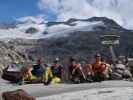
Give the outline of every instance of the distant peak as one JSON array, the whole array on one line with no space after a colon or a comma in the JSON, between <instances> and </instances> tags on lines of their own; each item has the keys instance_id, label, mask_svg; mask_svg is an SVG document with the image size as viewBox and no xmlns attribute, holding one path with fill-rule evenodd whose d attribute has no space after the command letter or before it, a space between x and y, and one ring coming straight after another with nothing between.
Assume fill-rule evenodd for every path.
<instances>
[{"instance_id":1,"label":"distant peak","mask_svg":"<svg viewBox=\"0 0 133 100\"><path fill-rule=\"evenodd\" d=\"M22 17L17 19L17 21L21 22L22 23L27 23L40 24L45 22L43 18L42 17L38 17L29 16L25 17Z\"/></svg>"}]
</instances>

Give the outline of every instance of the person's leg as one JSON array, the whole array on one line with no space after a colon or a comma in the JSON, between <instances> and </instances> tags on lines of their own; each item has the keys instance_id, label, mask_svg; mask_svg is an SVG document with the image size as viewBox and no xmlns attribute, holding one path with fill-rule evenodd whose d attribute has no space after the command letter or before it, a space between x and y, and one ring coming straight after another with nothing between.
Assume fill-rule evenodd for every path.
<instances>
[{"instance_id":1,"label":"person's leg","mask_svg":"<svg viewBox=\"0 0 133 100\"><path fill-rule=\"evenodd\" d=\"M74 84L78 84L81 83L80 80L80 78L78 77L74 77L73 76L72 81Z\"/></svg>"},{"instance_id":2,"label":"person's leg","mask_svg":"<svg viewBox=\"0 0 133 100\"><path fill-rule=\"evenodd\" d=\"M57 77L54 77L50 83L52 84L56 84L61 83L61 79Z\"/></svg>"},{"instance_id":3,"label":"person's leg","mask_svg":"<svg viewBox=\"0 0 133 100\"><path fill-rule=\"evenodd\" d=\"M33 77L32 76L31 83L35 84L40 83L42 83L42 77Z\"/></svg>"},{"instance_id":4,"label":"person's leg","mask_svg":"<svg viewBox=\"0 0 133 100\"><path fill-rule=\"evenodd\" d=\"M84 83L87 82L86 77L85 78L82 76L79 77L80 83Z\"/></svg>"},{"instance_id":5,"label":"person's leg","mask_svg":"<svg viewBox=\"0 0 133 100\"><path fill-rule=\"evenodd\" d=\"M44 85L49 85L51 83L52 79L50 76L47 81L43 81Z\"/></svg>"},{"instance_id":6,"label":"person's leg","mask_svg":"<svg viewBox=\"0 0 133 100\"><path fill-rule=\"evenodd\" d=\"M41 77L37 77L33 75L32 76L28 76L24 78L24 83L29 84L33 84L42 82L41 81Z\"/></svg>"},{"instance_id":7,"label":"person's leg","mask_svg":"<svg viewBox=\"0 0 133 100\"><path fill-rule=\"evenodd\" d=\"M51 82L53 78L51 77L53 77L52 72L50 68L49 68L44 72L42 82L43 80L44 85L49 85Z\"/></svg>"},{"instance_id":8,"label":"person's leg","mask_svg":"<svg viewBox=\"0 0 133 100\"><path fill-rule=\"evenodd\" d=\"M102 75L105 81L106 80L110 78L109 72L109 69L107 67L102 73Z\"/></svg>"},{"instance_id":9,"label":"person's leg","mask_svg":"<svg viewBox=\"0 0 133 100\"><path fill-rule=\"evenodd\" d=\"M88 82L93 82L93 76L91 75L87 75L86 80Z\"/></svg>"},{"instance_id":10,"label":"person's leg","mask_svg":"<svg viewBox=\"0 0 133 100\"><path fill-rule=\"evenodd\" d=\"M40 77L37 78L36 76L32 75L30 78L31 81L39 79Z\"/></svg>"},{"instance_id":11,"label":"person's leg","mask_svg":"<svg viewBox=\"0 0 133 100\"><path fill-rule=\"evenodd\" d=\"M94 82L100 82L104 80L103 74L101 73L95 73L93 77L92 78Z\"/></svg>"}]
</instances>

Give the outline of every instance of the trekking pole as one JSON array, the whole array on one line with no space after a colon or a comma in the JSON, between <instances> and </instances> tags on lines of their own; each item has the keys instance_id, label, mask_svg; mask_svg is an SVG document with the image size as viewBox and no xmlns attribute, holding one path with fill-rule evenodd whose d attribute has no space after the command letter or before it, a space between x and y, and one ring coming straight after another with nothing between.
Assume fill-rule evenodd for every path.
<instances>
[{"instance_id":1,"label":"trekking pole","mask_svg":"<svg viewBox=\"0 0 133 100\"><path fill-rule=\"evenodd\" d=\"M86 77L81 67L80 66L80 70L82 75L85 80L86 80Z\"/></svg>"}]
</instances>

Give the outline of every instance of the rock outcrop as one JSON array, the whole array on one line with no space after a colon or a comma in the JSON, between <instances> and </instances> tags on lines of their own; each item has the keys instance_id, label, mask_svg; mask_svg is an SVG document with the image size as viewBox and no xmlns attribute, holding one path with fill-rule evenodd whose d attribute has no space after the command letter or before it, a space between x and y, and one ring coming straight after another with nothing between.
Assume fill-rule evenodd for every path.
<instances>
[{"instance_id":1,"label":"rock outcrop","mask_svg":"<svg viewBox=\"0 0 133 100\"><path fill-rule=\"evenodd\" d=\"M31 96L23 90L21 89L19 89L15 91L9 91L11 92L7 91L9 92L4 92L2 95L3 100L37 100L35 98Z\"/></svg>"},{"instance_id":2,"label":"rock outcrop","mask_svg":"<svg viewBox=\"0 0 133 100\"><path fill-rule=\"evenodd\" d=\"M3 41L1 41L0 44L0 73L1 73L3 69L9 65L11 63L15 62L19 62L21 63L29 61L28 55L27 51L28 53L28 49L30 49L35 46L33 45L29 42L28 43L25 39L25 42L20 40L12 40L7 42ZM34 43L33 41L32 43Z\"/></svg>"}]
</instances>

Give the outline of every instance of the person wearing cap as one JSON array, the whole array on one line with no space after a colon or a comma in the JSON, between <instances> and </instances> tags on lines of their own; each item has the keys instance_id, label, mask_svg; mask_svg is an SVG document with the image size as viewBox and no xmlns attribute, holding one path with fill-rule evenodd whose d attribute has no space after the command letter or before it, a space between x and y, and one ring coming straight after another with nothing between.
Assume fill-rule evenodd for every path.
<instances>
[{"instance_id":1,"label":"person wearing cap","mask_svg":"<svg viewBox=\"0 0 133 100\"><path fill-rule=\"evenodd\" d=\"M94 56L95 60L96 61L92 64L90 66L91 73L93 81L101 81L109 78L109 66L111 66L104 61L103 63L100 53L99 55L99 53Z\"/></svg>"},{"instance_id":2,"label":"person wearing cap","mask_svg":"<svg viewBox=\"0 0 133 100\"><path fill-rule=\"evenodd\" d=\"M60 60L56 58L53 63L53 64L50 68L49 67L45 73L44 78L44 83L45 85L52 84L57 84L62 82L62 78L64 75L64 70L62 66L60 65L59 61Z\"/></svg>"}]
</instances>

